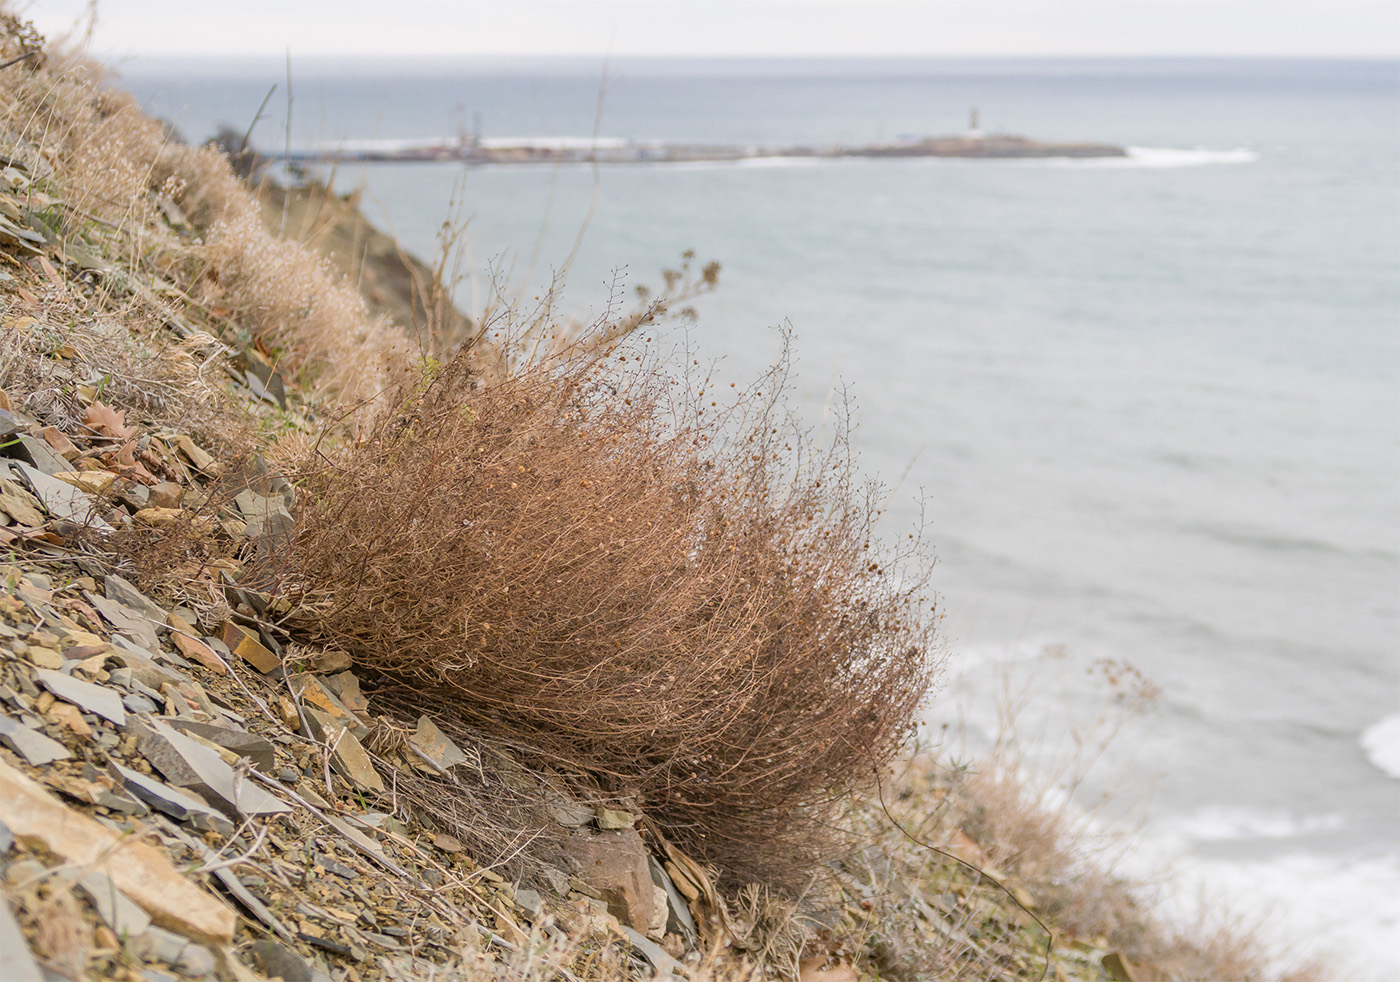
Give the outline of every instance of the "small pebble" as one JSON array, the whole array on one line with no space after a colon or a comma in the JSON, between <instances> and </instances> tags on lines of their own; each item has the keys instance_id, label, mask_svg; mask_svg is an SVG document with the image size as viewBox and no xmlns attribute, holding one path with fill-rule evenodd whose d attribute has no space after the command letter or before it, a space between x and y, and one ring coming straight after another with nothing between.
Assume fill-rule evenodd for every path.
<instances>
[{"instance_id":1,"label":"small pebble","mask_svg":"<svg viewBox=\"0 0 1400 982\"><path fill-rule=\"evenodd\" d=\"M299 781L301 775L297 771L290 767L281 767L278 771L277 777L279 781L287 784L294 785Z\"/></svg>"},{"instance_id":2,"label":"small pebble","mask_svg":"<svg viewBox=\"0 0 1400 982\"><path fill-rule=\"evenodd\" d=\"M184 937L157 927L150 927L136 939L135 948L143 956L160 962L167 965L175 965L189 944Z\"/></svg>"},{"instance_id":3,"label":"small pebble","mask_svg":"<svg viewBox=\"0 0 1400 982\"><path fill-rule=\"evenodd\" d=\"M192 943L185 946L174 966L180 973L190 978L201 979L211 975L215 968L215 958L211 951L202 945Z\"/></svg>"}]
</instances>

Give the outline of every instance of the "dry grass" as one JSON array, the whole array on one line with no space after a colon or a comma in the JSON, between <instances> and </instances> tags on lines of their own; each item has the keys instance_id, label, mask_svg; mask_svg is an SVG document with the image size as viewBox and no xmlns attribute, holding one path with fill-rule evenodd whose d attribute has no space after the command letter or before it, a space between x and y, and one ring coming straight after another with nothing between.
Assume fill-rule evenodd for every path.
<instances>
[{"instance_id":1,"label":"dry grass","mask_svg":"<svg viewBox=\"0 0 1400 982\"><path fill-rule=\"evenodd\" d=\"M585 772L615 795L637 795L672 837L736 876L781 876L796 853L820 851L824 808L889 760L907 735L937 659L917 540L887 559L873 549L874 490L857 487L846 441L816 449L782 414L782 368L721 408L708 380L667 373L639 347L620 347L599 361L586 344L574 362L531 367L493 385L478 386L460 359L432 377L359 444L305 460L302 529L284 571L306 581L321 636L353 651L361 666L399 681L436 712L507 737L559 766Z\"/></svg>"},{"instance_id":2,"label":"dry grass","mask_svg":"<svg viewBox=\"0 0 1400 982\"><path fill-rule=\"evenodd\" d=\"M75 53L49 50L44 66L32 60L7 69L0 93L0 132L6 145L21 145L54 174L37 188L45 197L29 201L64 242L94 249L113 270L96 278L100 305L156 330L192 311L233 347L254 346L312 394L353 403L377 396L410 364L405 334L369 317L360 295L320 257L271 235L262 223L259 206L218 151L181 145L126 94L103 87L104 71ZM0 47L6 53L20 45L12 17Z\"/></svg>"},{"instance_id":3,"label":"dry grass","mask_svg":"<svg viewBox=\"0 0 1400 982\"><path fill-rule=\"evenodd\" d=\"M999 708L1000 733L990 753L970 764L953 764L945 753L916 754L891 771L880 796L852 812L852 821L865 837L880 843L878 864L868 861L873 849L848 861L840 879L848 896L861 883L875 906L871 918L848 927L846 936L865 958L884 966L881 974L909 978L1037 978L1045 965L1043 924L1055 931L1048 976L1082 979L1118 978L1102 966L1112 955L1138 966L1133 977L1240 982L1319 982L1334 977L1320 963L1277 951L1265 939L1263 919L1243 916L1217 904L1205 906L1194 923L1164 921L1160 893L1172 874L1164 870L1156 887L1118 873L1119 864L1138 848L1140 830L1125 818L1110 821L1101 810L1085 811L1074 803L1110 745L1132 738L1131 727L1159 696L1159 690L1129 665L1099 662L1105 697L1091 721L1074 727L1062 759L1029 766L1020 714L1035 691L1034 679L1018 694L1005 685ZM936 923L946 942L935 948L927 944L929 926Z\"/></svg>"}]
</instances>

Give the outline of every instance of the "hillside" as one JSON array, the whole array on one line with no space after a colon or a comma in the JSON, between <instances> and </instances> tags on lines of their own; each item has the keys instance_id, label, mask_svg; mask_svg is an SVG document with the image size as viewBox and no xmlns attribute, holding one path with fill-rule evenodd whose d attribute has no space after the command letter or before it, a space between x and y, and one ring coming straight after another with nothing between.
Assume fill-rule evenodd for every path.
<instances>
[{"instance_id":1,"label":"hillside","mask_svg":"<svg viewBox=\"0 0 1400 982\"><path fill-rule=\"evenodd\" d=\"M1271 977L1248 935L1175 932L1154 921L1130 888L1084 860L1073 820L1032 803L1005 760L958 766L930 752L909 757L911 728L940 651L918 549L872 554L869 503L836 447L814 447L779 426L782 366L721 409L696 377L683 390L646 346L664 311L655 304L600 326L560 325L551 312L518 314L517 334L481 334L444 300L433 270L369 225L350 201L317 189L248 188L216 150L181 145L81 57L50 49L14 15L1 18L0 73L0 581L0 978L288 980L688 978L1125 980ZM661 301L714 285L716 269L684 266ZM759 439L725 446L715 413ZM912 588L890 586L898 564L913 564Z\"/></svg>"}]
</instances>

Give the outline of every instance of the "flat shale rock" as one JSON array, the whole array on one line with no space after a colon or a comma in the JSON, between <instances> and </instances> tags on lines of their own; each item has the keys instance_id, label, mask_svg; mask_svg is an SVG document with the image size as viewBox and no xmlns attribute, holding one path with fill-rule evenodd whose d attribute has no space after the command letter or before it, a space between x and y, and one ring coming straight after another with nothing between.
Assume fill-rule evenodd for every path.
<instances>
[{"instance_id":1,"label":"flat shale rock","mask_svg":"<svg viewBox=\"0 0 1400 982\"><path fill-rule=\"evenodd\" d=\"M325 687L335 694L345 708L355 713L366 712L369 708L369 702L361 692L358 678L350 671L346 670L338 673L322 677L321 681Z\"/></svg>"},{"instance_id":2,"label":"flat shale rock","mask_svg":"<svg viewBox=\"0 0 1400 982\"><path fill-rule=\"evenodd\" d=\"M0 888L0 978L7 982L45 982L45 977L36 964L21 930L11 913L10 905L4 891Z\"/></svg>"},{"instance_id":3,"label":"flat shale rock","mask_svg":"<svg viewBox=\"0 0 1400 982\"><path fill-rule=\"evenodd\" d=\"M137 611L144 616L159 623L164 623L168 616L166 611L152 601L127 581L116 574L108 573L104 581L104 592L107 598Z\"/></svg>"},{"instance_id":4,"label":"flat shale rock","mask_svg":"<svg viewBox=\"0 0 1400 982\"><path fill-rule=\"evenodd\" d=\"M104 596L85 591L84 595L87 600L116 631L123 633L149 652L158 651L159 642L154 625L138 610Z\"/></svg>"},{"instance_id":5,"label":"flat shale rock","mask_svg":"<svg viewBox=\"0 0 1400 982\"><path fill-rule=\"evenodd\" d=\"M65 458L51 448L46 442L25 434L20 434L15 437L19 442L21 453L32 463L34 468L47 477L69 470L71 466Z\"/></svg>"},{"instance_id":6,"label":"flat shale rock","mask_svg":"<svg viewBox=\"0 0 1400 982\"><path fill-rule=\"evenodd\" d=\"M103 921L120 937L135 937L147 931L151 924L151 920L144 910L118 889L116 885L106 874L94 870L84 874L77 882L78 888L89 897Z\"/></svg>"},{"instance_id":7,"label":"flat shale rock","mask_svg":"<svg viewBox=\"0 0 1400 982\"><path fill-rule=\"evenodd\" d=\"M409 741L444 771L467 760L466 756L426 715L419 719L415 732L409 736Z\"/></svg>"},{"instance_id":8,"label":"flat shale rock","mask_svg":"<svg viewBox=\"0 0 1400 982\"><path fill-rule=\"evenodd\" d=\"M338 649L326 649L315 654L311 660L312 670L324 675L330 675L345 672L353 668L353 659L349 652Z\"/></svg>"},{"instance_id":9,"label":"flat shale rock","mask_svg":"<svg viewBox=\"0 0 1400 982\"><path fill-rule=\"evenodd\" d=\"M386 789L368 756L353 733L347 727L328 716L314 709L306 708L306 716L314 737L318 740L334 745L331 757L332 765L337 771L360 788L378 793L384 793Z\"/></svg>"},{"instance_id":10,"label":"flat shale rock","mask_svg":"<svg viewBox=\"0 0 1400 982\"><path fill-rule=\"evenodd\" d=\"M34 766L38 766L73 757L71 753L61 744L42 734L29 728L5 715L0 714L0 740Z\"/></svg>"},{"instance_id":11,"label":"flat shale rock","mask_svg":"<svg viewBox=\"0 0 1400 982\"><path fill-rule=\"evenodd\" d=\"M224 835L230 835L233 830L232 823L222 814L214 809L199 797L168 785L154 778L119 765L113 765L125 788L135 798L181 822L187 822L199 829L211 829Z\"/></svg>"},{"instance_id":12,"label":"flat shale rock","mask_svg":"<svg viewBox=\"0 0 1400 982\"><path fill-rule=\"evenodd\" d=\"M39 669L34 673L40 684L58 697L111 721L118 726L124 726L128 717L120 695L112 689L93 683L80 680L53 670Z\"/></svg>"},{"instance_id":13,"label":"flat shale rock","mask_svg":"<svg viewBox=\"0 0 1400 982\"><path fill-rule=\"evenodd\" d=\"M238 778L233 769L212 749L175 730L169 725L157 719L143 720L136 719L129 728L135 735L139 751L175 786L193 790L221 810L231 815L248 815L271 814L290 811L290 806L261 790L253 781Z\"/></svg>"},{"instance_id":14,"label":"flat shale rock","mask_svg":"<svg viewBox=\"0 0 1400 982\"><path fill-rule=\"evenodd\" d=\"M172 639L175 646L185 657L218 675L225 675L228 670L222 658L205 642L181 632L184 627L172 633Z\"/></svg>"},{"instance_id":15,"label":"flat shale rock","mask_svg":"<svg viewBox=\"0 0 1400 982\"><path fill-rule=\"evenodd\" d=\"M260 672L267 674L276 670L282 664L279 657L263 645L257 634L230 620L224 626L222 639L232 652L250 664Z\"/></svg>"},{"instance_id":16,"label":"flat shale rock","mask_svg":"<svg viewBox=\"0 0 1400 982\"><path fill-rule=\"evenodd\" d=\"M123 838L103 825L64 806L33 781L0 760L0 819L12 830L18 840L47 849L68 863L101 871L124 894L141 906L156 924L198 941L222 945L231 941L237 920L233 911L179 873L158 849L136 839Z\"/></svg>"},{"instance_id":17,"label":"flat shale rock","mask_svg":"<svg viewBox=\"0 0 1400 982\"><path fill-rule=\"evenodd\" d=\"M361 720L351 712L322 680L313 675L303 673L291 677L290 683L293 690L304 702L335 722L339 726L348 729L358 737L365 735L367 728Z\"/></svg>"},{"instance_id":18,"label":"flat shale rock","mask_svg":"<svg viewBox=\"0 0 1400 982\"><path fill-rule=\"evenodd\" d=\"M150 488L148 492L147 504L151 507L171 509L178 508L184 495L184 486L171 482L161 482Z\"/></svg>"},{"instance_id":19,"label":"flat shale rock","mask_svg":"<svg viewBox=\"0 0 1400 982\"><path fill-rule=\"evenodd\" d=\"M259 495L249 490L245 490L236 495L235 502L246 523L246 534L253 539L267 539L274 545L284 544L295 532L295 522L280 496L270 497Z\"/></svg>"},{"instance_id":20,"label":"flat shale rock","mask_svg":"<svg viewBox=\"0 0 1400 982\"><path fill-rule=\"evenodd\" d=\"M268 740L235 728L185 719L172 719L168 724L181 733L192 734L226 749L240 757L248 758L261 771L270 775L274 773L276 765L275 748Z\"/></svg>"},{"instance_id":21,"label":"flat shale rock","mask_svg":"<svg viewBox=\"0 0 1400 982\"><path fill-rule=\"evenodd\" d=\"M599 804L594 810L595 820L598 828L605 830L619 830L632 828L638 818L633 812L609 808Z\"/></svg>"},{"instance_id":22,"label":"flat shale rock","mask_svg":"<svg viewBox=\"0 0 1400 982\"><path fill-rule=\"evenodd\" d=\"M90 495L54 477L40 469L18 461L9 461L11 469L22 477L42 503L51 516L103 531L111 531L111 527L98 513L96 503ZM67 470L68 463L44 445L26 437L22 437L62 464L59 470Z\"/></svg>"}]
</instances>

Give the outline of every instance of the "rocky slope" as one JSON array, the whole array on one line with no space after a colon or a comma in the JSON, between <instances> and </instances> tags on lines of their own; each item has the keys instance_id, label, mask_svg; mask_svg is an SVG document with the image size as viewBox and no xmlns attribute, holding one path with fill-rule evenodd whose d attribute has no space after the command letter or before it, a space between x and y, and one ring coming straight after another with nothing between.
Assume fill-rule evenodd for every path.
<instances>
[{"instance_id":1,"label":"rocky slope","mask_svg":"<svg viewBox=\"0 0 1400 982\"><path fill-rule=\"evenodd\" d=\"M277 471L278 446L314 440L339 399L352 401L410 345L381 335L351 286L408 330L469 331L468 319L425 298L430 271L368 226L351 203L311 189L292 196L287 228L339 255L348 283L298 244L278 241L253 220L282 227L282 191L258 203L215 154L167 145L157 126L100 86L100 73L78 61L45 67L37 56L10 68L0 112L0 840L0 978L295 980L526 978L766 977L841 982L856 978L1121 979L1225 976L1226 963L1163 936L1107 876L1093 888L1132 916L1077 920L1068 866L1031 876L1028 852L989 820L964 771L921 759L884 778L878 798L852 803L846 817L858 845L798 899L753 888L722 897L714 874L669 843L635 802L583 794L546 772L524 770L492 741L454 742L425 714L395 713L342 652L309 645L286 628L296 620L286 597L250 590L240 578L247 563L296 535L297 493ZM532 855L532 825L502 826L512 807L545 823L566 848L543 859ZM0 62L39 43L8 15L0 26Z\"/></svg>"}]
</instances>

